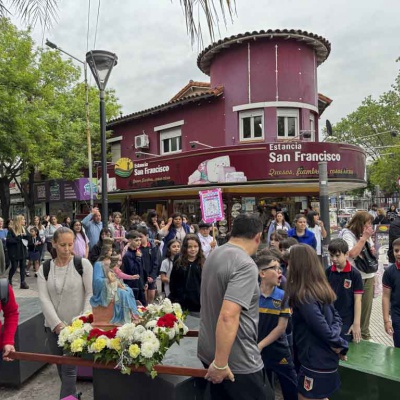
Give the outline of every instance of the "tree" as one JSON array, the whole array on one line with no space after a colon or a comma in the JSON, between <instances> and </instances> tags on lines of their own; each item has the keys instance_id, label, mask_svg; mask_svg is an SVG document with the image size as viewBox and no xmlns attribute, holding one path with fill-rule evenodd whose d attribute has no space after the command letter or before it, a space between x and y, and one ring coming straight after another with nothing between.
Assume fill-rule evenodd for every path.
<instances>
[{"instance_id":1,"label":"tree","mask_svg":"<svg viewBox=\"0 0 400 400\"><path fill-rule=\"evenodd\" d=\"M39 173L50 179L74 179L82 175L82 170L87 164L87 148L85 132L85 106L84 85L78 81L80 76L79 69L73 66L70 60L64 61L58 53L35 48L28 31L19 31L4 17L0 21L0 144L0 196L3 217L9 217L9 183L20 176L25 181L29 177L30 185L22 187L26 202L33 210L33 182L34 172ZM100 131L98 113L91 113L91 132L95 156L99 153ZM107 118L117 117L120 108L113 91L107 91ZM92 109L98 109L98 92L96 88L89 87L89 99Z\"/></svg>"},{"instance_id":2,"label":"tree","mask_svg":"<svg viewBox=\"0 0 400 400\"><path fill-rule=\"evenodd\" d=\"M333 127L334 134L327 139L329 141L349 143L358 145L364 149L367 155L368 169L367 167L368 177L371 185L379 185L382 191L388 193L392 193L398 191L397 182L397 177L400 176L400 163L398 162L400 154L400 72L394 83L389 91L385 92L377 99L368 96L356 110L343 119Z\"/></svg>"},{"instance_id":3,"label":"tree","mask_svg":"<svg viewBox=\"0 0 400 400\"><path fill-rule=\"evenodd\" d=\"M202 36L202 32L200 18L204 15L211 38L213 42L215 38L215 27L218 27L219 17L220 13L224 23L226 24L227 16L231 18L235 10L235 0L220 0L216 1L210 0L180 0L181 6L184 12L187 30L191 37L192 44L197 37L201 42ZM49 28L57 17L57 11L60 0L0 0L0 17L12 13L6 8L6 4L10 4L11 8L22 18L25 23L34 26L38 21L42 27Z\"/></svg>"}]
</instances>

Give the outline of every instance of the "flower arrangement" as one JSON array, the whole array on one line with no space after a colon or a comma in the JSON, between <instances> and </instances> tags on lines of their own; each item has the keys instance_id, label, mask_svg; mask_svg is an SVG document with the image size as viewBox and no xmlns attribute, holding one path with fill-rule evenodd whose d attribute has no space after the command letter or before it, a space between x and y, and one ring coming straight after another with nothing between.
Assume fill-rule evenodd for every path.
<instances>
[{"instance_id":1,"label":"flower arrangement","mask_svg":"<svg viewBox=\"0 0 400 400\"><path fill-rule=\"evenodd\" d=\"M92 327L93 315L89 313L74 318L71 325L64 328L60 333L58 343L68 354L79 357L93 355L95 361L107 363L114 361L122 373L130 374L132 366L136 367L144 366L154 378L157 374L153 366L161 363L167 350L175 343L179 343L181 338L189 331L184 323L186 316L178 303L171 303L170 299L165 299L159 303L151 304L147 307L138 307L141 316L139 322L128 323L107 331Z\"/></svg>"}]
</instances>

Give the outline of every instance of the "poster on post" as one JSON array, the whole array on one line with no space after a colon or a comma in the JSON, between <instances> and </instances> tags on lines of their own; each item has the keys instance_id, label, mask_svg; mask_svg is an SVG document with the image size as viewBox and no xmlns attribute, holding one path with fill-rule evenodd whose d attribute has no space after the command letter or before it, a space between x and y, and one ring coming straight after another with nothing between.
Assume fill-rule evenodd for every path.
<instances>
[{"instance_id":1,"label":"poster on post","mask_svg":"<svg viewBox=\"0 0 400 400\"><path fill-rule=\"evenodd\" d=\"M199 192L200 200L200 206L202 214L202 219L204 222L212 224L223 219L224 219L224 215L222 197L222 192L220 188L215 189L207 190Z\"/></svg>"}]
</instances>

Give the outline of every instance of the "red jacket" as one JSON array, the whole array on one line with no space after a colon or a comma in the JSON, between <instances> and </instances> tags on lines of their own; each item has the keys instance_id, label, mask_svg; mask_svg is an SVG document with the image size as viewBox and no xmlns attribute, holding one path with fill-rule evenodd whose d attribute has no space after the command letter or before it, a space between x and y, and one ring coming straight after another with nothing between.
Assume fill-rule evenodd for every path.
<instances>
[{"instance_id":1,"label":"red jacket","mask_svg":"<svg viewBox=\"0 0 400 400\"><path fill-rule=\"evenodd\" d=\"M9 284L9 298L7 303L4 307L0 301L0 311L3 311L4 321L4 331L2 334L2 325L0 320L0 349L4 347L4 345L14 345L14 339L18 324L19 315L18 306L16 302L14 293L11 286Z\"/></svg>"}]
</instances>

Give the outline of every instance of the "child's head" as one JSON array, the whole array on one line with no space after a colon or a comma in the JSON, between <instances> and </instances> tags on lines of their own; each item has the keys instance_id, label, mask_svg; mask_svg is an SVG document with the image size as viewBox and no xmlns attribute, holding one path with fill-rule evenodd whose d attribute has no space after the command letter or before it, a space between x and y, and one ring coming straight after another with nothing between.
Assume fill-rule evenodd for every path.
<instances>
[{"instance_id":1,"label":"child's head","mask_svg":"<svg viewBox=\"0 0 400 400\"><path fill-rule=\"evenodd\" d=\"M289 238L288 237L288 233L287 230L283 229L277 229L276 232L278 234L281 236L282 240L285 239Z\"/></svg>"},{"instance_id":2,"label":"child's head","mask_svg":"<svg viewBox=\"0 0 400 400\"><path fill-rule=\"evenodd\" d=\"M180 253L181 247L181 243L179 240L173 239L167 243L167 248L166 257L169 258L174 257L178 254Z\"/></svg>"},{"instance_id":3,"label":"child's head","mask_svg":"<svg viewBox=\"0 0 400 400\"><path fill-rule=\"evenodd\" d=\"M141 241L141 245L143 246L147 246L148 242L148 231L147 227L142 225L138 225L136 228L136 230L140 235Z\"/></svg>"},{"instance_id":4,"label":"child's head","mask_svg":"<svg viewBox=\"0 0 400 400\"><path fill-rule=\"evenodd\" d=\"M182 242L181 253L179 264L182 266L186 266L190 262L197 261L202 266L204 262L204 257L203 252L201 248L201 243L198 235L192 234L187 234Z\"/></svg>"},{"instance_id":5,"label":"child's head","mask_svg":"<svg viewBox=\"0 0 400 400\"><path fill-rule=\"evenodd\" d=\"M400 263L400 238L398 238L394 240L392 244L393 249L393 253L397 263Z\"/></svg>"},{"instance_id":6,"label":"child's head","mask_svg":"<svg viewBox=\"0 0 400 400\"><path fill-rule=\"evenodd\" d=\"M280 284L280 278L282 274L279 261L276 257L270 256L261 256L256 259L256 263L258 267L259 271L259 275L262 282L268 283L277 286Z\"/></svg>"},{"instance_id":7,"label":"child's head","mask_svg":"<svg viewBox=\"0 0 400 400\"><path fill-rule=\"evenodd\" d=\"M284 298L289 299L289 305L294 306L312 301L318 301L324 304L331 304L336 300L336 296L327 280L325 272L315 251L312 247L306 244L296 244L290 248L286 290Z\"/></svg>"},{"instance_id":8,"label":"child's head","mask_svg":"<svg viewBox=\"0 0 400 400\"><path fill-rule=\"evenodd\" d=\"M277 232L273 232L270 236L270 246L273 247L280 249L279 248L279 244L281 240L282 242L282 238Z\"/></svg>"},{"instance_id":9,"label":"child's head","mask_svg":"<svg viewBox=\"0 0 400 400\"><path fill-rule=\"evenodd\" d=\"M32 237L37 237L39 234L39 232L37 228L36 227L32 227L29 232Z\"/></svg>"},{"instance_id":10,"label":"child's head","mask_svg":"<svg viewBox=\"0 0 400 400\"><path fill-rule=\"evenodd\" d=\"M330 256L331 262L338 267L343 268L345 267L347 262L347 258L349 254L349 250L347 242L341 238L336 238L338 239L333 239L329 244L328 249Z\"/></svg>"},{"instance_id":11,"label":"child's head","mask_svg":"<svg viewBox=\"0 0 400 400\"><path fill-rule=\"evenodd\" d=\"M142 239L142 234L135 230L130 230L126 236L127 240L128 238L129 247L133 249L138 249L136 248L140 247Z\"/></svg>"}]
</instances>

